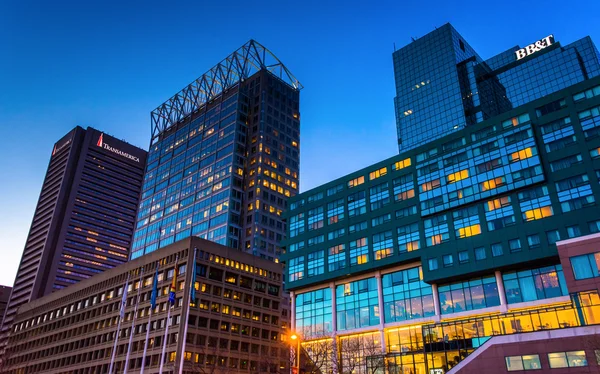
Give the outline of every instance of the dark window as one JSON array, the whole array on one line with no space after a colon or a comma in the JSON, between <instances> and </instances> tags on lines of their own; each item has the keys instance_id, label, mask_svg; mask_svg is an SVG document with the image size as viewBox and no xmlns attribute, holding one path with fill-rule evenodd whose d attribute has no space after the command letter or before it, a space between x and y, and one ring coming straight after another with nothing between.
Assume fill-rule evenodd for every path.
<instances>
[{"instance_id":1,"label":"dark window","mask_svg":"<svg viewBox=\"0 0 600 374\"><path fill-rule=\"evenodd\" d=\"M224 280L223 279L223 270L211 267L209 271L209 279L220 281Z\"/></svg>"}]
</instances>

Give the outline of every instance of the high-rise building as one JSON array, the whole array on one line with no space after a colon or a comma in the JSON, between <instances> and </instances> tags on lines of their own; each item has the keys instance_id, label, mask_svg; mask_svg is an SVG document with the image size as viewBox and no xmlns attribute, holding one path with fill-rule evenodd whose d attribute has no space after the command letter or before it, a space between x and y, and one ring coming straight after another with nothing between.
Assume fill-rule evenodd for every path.
<instances>
[{"instance_id":1,"label":"high-rise building","mask_svg":"<svg viewBox=\"0 0 600 374\"><path fill-rule=\"evenodd\" d=\"M127 261L133 234L137 204L141 188L146 156L145 151L92 128L76 127L54 145L41 191L14 284L3 320L0 345L4 346L15 315L19 307L38 298L112 268Z\"/></svg>"},{"instance_id":2,"label":"high-rise building","mask_svg":"<svg viewBox=\"0 0 600 374\"><path fill-rule=\"evenodd\" d=\"M131 256L132 259L192 235L245 251L276 262L280 254L279 241L285 236L285 225L281 216L287 205L287 199L298 191L300 117L299 106L299 92L302 86L282 63L267 49L255 41L251 40L152 112L152 136Z\"/></svg>"},{"instance_id":3,"label":"high-rise building","mask_svg":"<svg viewBox=\"0 0 600 374\"><path fill-rule=\"evenodd\" d=\"M6 309L12 288L8 286L0 286L0 316L4 317L4 313Z\"/></svg>"},{"instance_id":4,"label":"high-rise building","mask_svg":"<svg viewBox=\"0 0 600 374\"><path fill-rule=\"evenodd\" d=\"M359 373L376 372L452 373L467 372L503 373L516 370L563 368L586 366L589 372L599 371L600 297L600 253L598 247L600 228L600 79L599 75L573 84L585 64L584 58L574 66L554 70L553 63L538 66L559 85L571 84L565 88L539 90L540 79L529 85L527 73L518 78L526 102L470 126L464 126L444 136L431 136L427 143L291 198L287 213L288 231L283 258L286 264L286 289L292 293L292 328L303 337L303 348L321 368ZM521 59L553 61L554 54L569 55L577 50L549 46L536 52L533 47L512 54L516 72ZM429 43L430 55L460 46L460 40L449 39L444 43ZM458 86L449 100L464 100ZM424 115L435 115L438 108L423 107ZM431 67L430 77L441 76L442 72ZM525 70L538 77L544 72ZM418 71L417 66L409 65L404 68ZM444 120L438 126L454 122Z\"/></svg>"},{"instance_id":5,"label":"high-rise building","mask_svg":"<svg viewBox=\"0 0 600 374\"><path fill-rule=\"evenodd\" d=\"M600 74L600 54L590 38L586 37L564 46L551 35L534 42L524 48L516 46L484 61L459 33L449 23L414 41L393 53L393 59L396 88L395 103L399 151L406 151L471 125L476 124L512 109Z\"/></svg>"},{"instance_id":6,"label":"high-rise building","mask_svg":"<svg viewBox=\"0 0 600 374\"><path fill-rule=\"evenodd\" d=\"M115 345L113 372L123 373L126 366L130 373L139 373L143 365L146 373L158 373L162 356L164 373L289 373L290 350L286 338L289 331L289 304L282 297L282 265L195 237L189 237L25 305L19 310L9 340L4 366L0 370L4 373L108 373ZM173 307L169 301L169 291L175 277L176 292ZM151 312L152 291L156 280L157 286L156 306ZM118 322L125 291L126 306L121 323ZM190 301L192 284L196 289L195 299Z\"/></svg>"}]
</instances>

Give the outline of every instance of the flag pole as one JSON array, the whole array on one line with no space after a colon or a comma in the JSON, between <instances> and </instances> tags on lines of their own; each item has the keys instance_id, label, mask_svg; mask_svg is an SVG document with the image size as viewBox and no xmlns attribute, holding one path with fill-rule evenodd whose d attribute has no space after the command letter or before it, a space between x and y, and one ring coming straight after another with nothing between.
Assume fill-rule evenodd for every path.
<instances>
[{"instance_id":1,"label":"flag pole","mask_svg":"<svg viewBox=\"0 0 600 374\"><path fill-rule=\"evenodd\" d=\"M169 321L171 309L171 306L169 306L166 321L165 334L164 334L162 350L161 355L161 360L159 370L159 374L163 374L163 367L166 349L166 343L169 326Z\"/></svg>"},{"instance_id":2,"label":"flag pole","mask_svg":"<svg viewBox=\"0 0 600 374\"><path fill-rule=\"evenodd\" d=\"M181 374L183 370L185 351L187 336L188 324L190 308L190 304L195 301L195 290L196 268L196 258L197 248L194 248L194 255L192 261L193 261L192 268L191 283L190 294L190 299L187 304L187 308L184 323L184 328L182 348L180 360L179 370L179 374ZM189 270L189 263L188 268Z\"/></svg>"},{"instance_id":3,"label":"flag pole","mask_svg":"<svg viewBox=\"0 0 600 374\"><path fill-rule=\"evenodd\" d=\"M148 317L148 321L147 325L145 341L143 355L142 360L143 358L142 365L140 370L140 374L144 374L148 344L151 327L151 321L152 313L156 306L157 291L158 279L158 262L156 266L155 276L153 282L153 286L150 303L150 309Z\"/></svg>"},{"instance_id":4,"label":"flag pole","mask_svg":"<svg viewBox=\"0 0 600 374\"><path fill-rule=\"evenodd\" d=\"M159 374L163 374L163 369L166 351L166 347L169 327L169 322L171 313L171 309L175 302L177 271L178 273L178 257L177 257L175 265L173 277L170 289L168 304L168 311L166 321L165 331L163 339L163 344L162 348L161 359L159 369Z\"/></svg>"},{"instance_id":5,"label":"flag pole","mask_svg":"<svg viewBox=\"0 0 600 374\"><path fill-rule=\"evenodd\" d=\"M124 369L123 374L127 374L129 365L130 355L133 339L138 307L140 299L140 293L143 286L143 266L140 273L140 278L137 293L136 299L136 303L134 307L133 318L132 324L130 330L129 339Z\"/></svg>"},{"instance_id":6,"label":"flag pole","mask_svg":"<svg viewBox=\"0 0 600 374\"><path fill-rule=\"evenodd\" d=\"M124 287L123 295L121 303L120 314L117 326L117 330L112 351L110 365L109 370L109 374L113 373L114 362L116 354L116 350L119 336L120 332L121 322L124 316L124 312L127 299L128 285L130 275L128 272L126 283Z\"/></svg>"}]
</instances>

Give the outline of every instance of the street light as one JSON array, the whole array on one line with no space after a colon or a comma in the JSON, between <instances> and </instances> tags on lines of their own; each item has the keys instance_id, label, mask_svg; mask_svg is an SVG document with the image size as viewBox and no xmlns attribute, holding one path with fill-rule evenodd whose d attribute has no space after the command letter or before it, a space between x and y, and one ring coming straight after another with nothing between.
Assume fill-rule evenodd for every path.
<instances>
[{"instance_id":1,"label":"street light","mask_svg":"<svg viewBox=\"0 0 600 374\"><path fill-rule=\"evenodd\" d=\"M296 357L296 367L299 373L300 365L300 339L298 335L294 334L290 336L291 340L297 340Z\"/></svg>"}]
</instances>

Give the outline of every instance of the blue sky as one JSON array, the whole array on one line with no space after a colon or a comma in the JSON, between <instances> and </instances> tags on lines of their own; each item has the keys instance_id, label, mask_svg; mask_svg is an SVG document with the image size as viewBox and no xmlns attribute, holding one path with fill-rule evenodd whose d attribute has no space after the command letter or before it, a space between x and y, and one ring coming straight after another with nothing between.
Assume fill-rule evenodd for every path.
<instances>
[{"instance_id":1,"label":"blue sky","mask_svg":"<svg viewBox=\"0 0 600 374\"><path fill-rule=\"evenodd\" d=\"M565 1L505 1L501 3L481 1L258 1L123 2L101 1L0 1L0 127L3 131L0 141L0 237L0 284L12 285L54 142L75 126L92 126L143 148L148 148L150 132L149 112L252 37L275 53L305 86L301 96L301 190L306 190L397 153L393 105L394 85L391 54L395 44L397 48L447 22L451 22L484 59L518 44L523 46L553 33L557 41L568 43L587 35L600 44L600 3L596 0L579 1L576 6L566 6Z\"/></svg>"}]
</instances>

